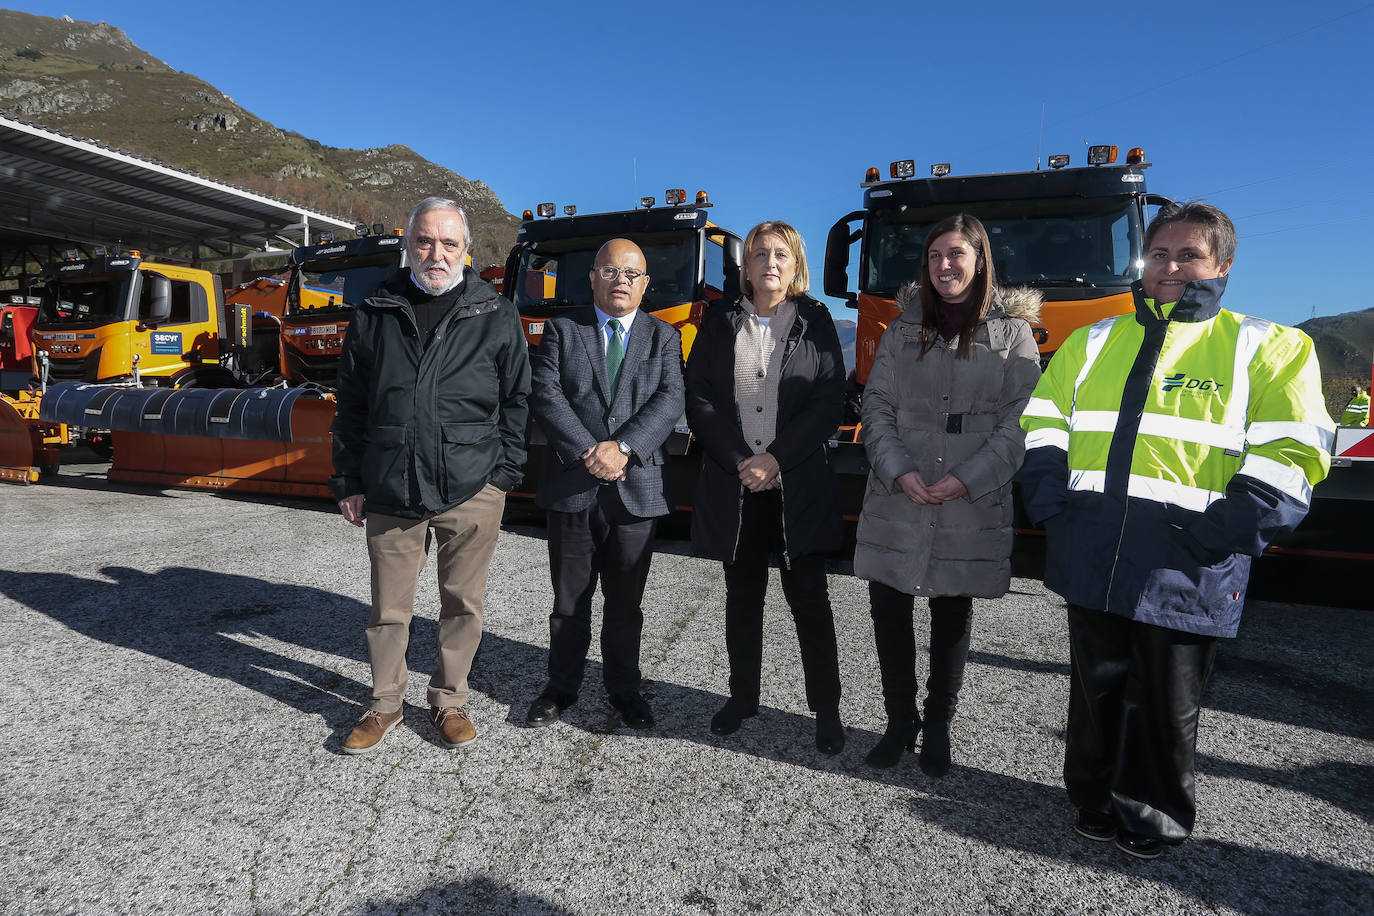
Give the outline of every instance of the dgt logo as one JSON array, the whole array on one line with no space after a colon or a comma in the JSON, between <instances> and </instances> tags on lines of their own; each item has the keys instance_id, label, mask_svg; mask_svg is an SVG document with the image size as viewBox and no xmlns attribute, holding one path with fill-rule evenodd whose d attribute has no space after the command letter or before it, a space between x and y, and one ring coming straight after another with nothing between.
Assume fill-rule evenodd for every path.
<instances>
[{"instance_id":1,"label":"dgt logo","mask_svg":"<svg viewBox=\"0 0 1374 916\"><path fill-rule=\"evenodd\" d=\"M1221 382L1211 379L1202 379L1188 376L1183 371L1174 375L1164 377L1163 391L1167 393L1181 388L1186 390L1215 391L1219 392L1225 386Z\"/></svg>"}]
</instances>

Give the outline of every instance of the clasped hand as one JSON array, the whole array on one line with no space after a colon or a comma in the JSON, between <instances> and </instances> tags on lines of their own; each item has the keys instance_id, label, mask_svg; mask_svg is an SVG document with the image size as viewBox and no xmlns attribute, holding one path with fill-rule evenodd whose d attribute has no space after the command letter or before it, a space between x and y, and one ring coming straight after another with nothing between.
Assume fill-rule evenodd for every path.
<instances>
[{"instance_id":1,"label":"clasped hand","mask_svg":"<svg viewBox=\"0 0 1374 916\"><path fill-rule=\"evenodd\" d=\"M896 481L903 492L910 500L918 504L938 504L965 496L968 490L954 475L946 474L933 484L927 486L917 471L911 471L898 477Z\"/></svg>"},{"instance_id":2,"label":"clasped hand","mask_svg":"<svg viewBox=\"0 0 1374 916\"><path fill-rule=\"evenodd\" d=\"M751 492L756 493L780 487L779 464L773 455L765 451L740 461L736 468L742 485Z\"/></svg>"},{"instance_id":3,"label":"clasped hand","mask_svg":"<svg viewBox=\"0 0 1374 916\"><path fill-rule=\"evenodd\" d=\"M624 479L628 456L622 453L616 441L604 441L590 448L581 456L589 473L600 480L609 482Z\"/></svg>"}]
</instances>

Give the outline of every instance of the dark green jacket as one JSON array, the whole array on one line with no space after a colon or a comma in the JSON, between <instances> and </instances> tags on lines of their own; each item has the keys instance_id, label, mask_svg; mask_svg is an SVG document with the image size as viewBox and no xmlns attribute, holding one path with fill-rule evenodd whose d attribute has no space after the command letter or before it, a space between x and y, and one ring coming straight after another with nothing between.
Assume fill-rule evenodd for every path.
<instances>
[{"instance_id":1,"label":"dark green jacket","mask_svg":"<svg viewBox=\"0 0 1374 916\"><path fill-rule=\"evenodd\" d=\"M464 268L464 288L424 348L405 291L413 289L408 270L402 269L385 288L356 309L348 328L340 363L336 416L333 426L334 493L338 499L363 493L368 511L415 518L427 511L442 512L473 497L487 482L508 491L522 480L530 373L527 349L515 307L470 268Z\"/></svg>"}]
</instances>

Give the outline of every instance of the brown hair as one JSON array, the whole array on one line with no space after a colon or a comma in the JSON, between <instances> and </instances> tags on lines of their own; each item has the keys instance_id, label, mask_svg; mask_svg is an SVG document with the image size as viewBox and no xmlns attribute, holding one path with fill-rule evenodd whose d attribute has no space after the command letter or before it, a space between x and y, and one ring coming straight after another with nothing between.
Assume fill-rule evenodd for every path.
<instances>
[{"instance_id":1,"label":"brown hair","mask_svg":"<svg viewBox=\"0 0 1374 916\"><path fill-rule=\"evenodd\" d=\"M757 238L768 235L778 236L790 250L796 262L795 276L786 291L786 299L795 300L800 294L809 291L809 274L806 261L805 247L802 238L794 227L784 221L764 221L753 227L746 236L743 248L745 262L747 266L750 251ZM742 278L742 288L744 295L752 300L754 293L746 265Z\"/></svg>"},{"instance_id":2,"label":"brown hair","mask_svg":"<svg viewBox=\"0 0 1374 916\"><path fill-rule=\"evenodd\" d=\"M982 269L976 273L967 298L963 304L956 357L965 359L969 357L973 329L991 306L996 288L995 272L990 252L990 241L984 226L976 217L966 213L957 213L933 225L923 244L920 295L922 307L922 342L921 357L933 346L941 328L940 313L943 302L935 291L930 272L929 252L935 241L942 235L952 232L961 235L983 261Z\"/></svg>"},{"instance_id":3,"label":"brown hair","mask_svg":"<svg viewBox=\"0 0 1374 916\"><path fill-rule=\"evenodd\" d=\"M1211 256L1219 266L1233 260L1237 245L1237 237L1233 222L1223 211L1211 205L1196 200L1181 204L1172 202L1160 208L1146 230L1143 245L1145 252L1149 252L1154 237L1165 226L1177 223L1184 223L1199 226L1207 238Z\"/></svg>"}]
</instances>

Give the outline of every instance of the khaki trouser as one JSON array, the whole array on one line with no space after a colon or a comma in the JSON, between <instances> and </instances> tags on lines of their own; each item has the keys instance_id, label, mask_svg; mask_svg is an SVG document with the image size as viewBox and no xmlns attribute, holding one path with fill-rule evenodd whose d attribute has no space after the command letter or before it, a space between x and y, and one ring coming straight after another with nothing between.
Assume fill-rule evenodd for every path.
<instances>
[{"instance_id":1,"label":"khaki trouser","mask_svg":"<svg viewBox=\"0 0 1374 916\"><path fill-rule=\"evenodd\" d=\"M505 499L505 493L489 483L467 501L440 514L414 519L367 513L366 533L371 570L372 614L366 631L373 679L372 708L381 713L400 711L407 684L406 652L418 578L426 558L426 539L433 531L441 608L438 626L438 660L427 690L428 703L436 707L464 706L469 696L468 675L481 638L483 605L487 575L500 528Z\"/></svg>"}]
</instances>

